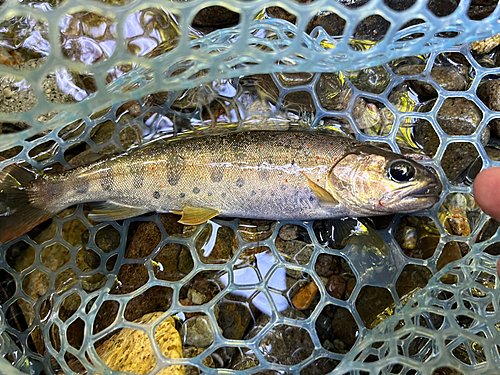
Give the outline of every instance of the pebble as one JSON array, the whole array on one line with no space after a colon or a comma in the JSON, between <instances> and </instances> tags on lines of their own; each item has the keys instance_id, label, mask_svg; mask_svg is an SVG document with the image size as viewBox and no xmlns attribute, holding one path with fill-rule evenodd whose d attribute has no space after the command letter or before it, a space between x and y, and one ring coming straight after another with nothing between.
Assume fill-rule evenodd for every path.
<instances>
[{"instance_id":1,"label":"pebble","mask_svg":"<svg viewBox=\"0 0 500 375\"><path fill-rule=\"evenodd\" d=\"M315 270L319 277L320 276L329 276L332 272L331 268L333 261L333 256L329 254L320 254L317 259L315 266Z\"/></svg>"},{"instance_id":2,"label":"pebble","mask_svg":"<svg viewBox=\"0 0 500 375\"><path fill-rule=\"evenodd\" d=\"M118 333L106 341L96 349L98 355L110 369L114 371L127 372L138 374L145 374L153 370L157 362L151 343L147 335L143 331L125 328ZM182 358L182 343L179 334L175 328L175 323L173 317L168 317L159 324L155 331L155 337L161 352L167 358ZM161 375L179 375L184 374L184 367L177 365L162 369L158 374ZM137 323L148 324L154 321L164 313L158 312L147 314L133 322Z\"/></svg>"},{"instance_id":3,"label":"pebble","mask_svg":"<svg viewBox=\"0 0 500 375\"><path fill-rule=\"evenodd\" d=\"M484 40L476 41L471 44L471 51L472 51L478 54L485 54L491 52L494 48L500 44L500 34L498 34Z\"/></svg>"},{"instance_id":4,"label":"pebble","mask_svg":"<svg viewBox=\"0 0 500 375\"><path fill-rule=\"evenodd\" d=\"M263 338L258 345L265 359L272 363L288 366L297 364L303 361L313 353L314 349L314 345L309 333L306 329L291 326L284 324L280 324L272 327ZM265 314L261 314L257 320L252 330L243 339L248 340L256 336L265 327L270 323L271 318ZM290 308L279 312L285 317L292 319L302 320L307 317L301 311ZM254 357L254 355L248 355L248 359Z\"/></svg>"},{"instance_id":5,"label":"pebble","mask_svg":"<svg viewBox=\"0 0 500 375\"><path fill-rule=\"evenodd\" d=\"M286 224L281 227L279 231L278 236L282 239L286 241L298 239L300 231L300 227L290 224Z\"/></svg>"},{"instance_id":6,"label":"pebble","mask_svg":"<svg viewBox=\"0 0 500 375\"><path fill-rule=\"evenodd\" d=\"M223 301L217 305L218 309L218 313L217 320L222 333L225 338L238 340L242 339L249 325L255 320L246 303L235 301Z\"/></svg>"},{"instance_id":7,"label":"pebble","mask_svg":"<svg viewBox=\"0 0 500 375\"><path fill-rule=\"evenodd\" d=\"M318 292L318 288L314 282L309 282L306 286L302 287L295 295L292 299L292 303L294 307L300 310L304 310L309 309L312 303Z\"/></svg>"},{"instance_id":8,"label":"pebble","mask_svg":"<svg viewBox=\"0 0 500 375\"><path fill-rule=\"evenodd\" d=\"M199 305L203 304L208 301L208 297L207 296L203 294L198 292L196 289L192 288L188 290L188 297L195 305Z\"/></svg>"},{"instance_id":9,"label":"pebble","mask_svg":"<svg viewBox=\"0 0 500 375\"><path fill-rule=\"evenodd\" d=\"M493 111L500 111L500 80L495 79L480 84L477 90L477 95L484 103L487 107ZM492 119L489 124L491 130L495 132L500 138L500 119Z\"/></svg>"},{"instance_id":10,"label":"pebble","mask_svg":"<svg viewBox=\"0 0 500 375\"><path fill-rule=\"evenodd\" d=\"M469 135L474 133L480 124L483 117L482 113L478 106L473 102L465 98L459 97L445 99L436 115L437 121L442 129L449 135ZM484 145L488 143L490 136L490 129L486 127L481 136L481 143Z\"/></svg>"},{"instance_id":11,"label":"pebble","mask_svg":"<svg viewBox=\"0 0 500 375\"><path fill-rule=\"evenodd\" d=\"M332 275L329 280L329 282L327 286L326 287L328 294L334 298L338 299L342 299L342 295L343 296L346 289L346 283L340 276L336 275Z\"/></svg>"},{"instance_id":12,"label":"pebble","mask_svg":"<svg viewBox=\"0 0 500 375\"><path fill-rule=\"evenodd\" d=\"M180 332L184 345L197 347L200 348L205 348L212 344L215 337L213 329L209 319L207 316L195 316L185 321L181 328Z\"/></svg>"}]
</instances>

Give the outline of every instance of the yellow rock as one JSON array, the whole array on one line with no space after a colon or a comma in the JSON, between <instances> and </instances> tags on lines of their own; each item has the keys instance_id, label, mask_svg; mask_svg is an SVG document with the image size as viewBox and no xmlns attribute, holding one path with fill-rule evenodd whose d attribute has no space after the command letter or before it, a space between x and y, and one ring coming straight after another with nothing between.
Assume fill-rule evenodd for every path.
<instances>
[{"instance_id":1,"label":"yellow rock","mask_svg":"<svg viewBox=\"0 0 500 375\"><path fill-rule=\"evenodd\" d=\"M489 53L491 50L500 44L500 34L493 36L484 40L473 42L471 46L471 50L479 54Z\"/></svg>"},{"instance_id":2,"label":"yellow rock","mask_svg":"<svg viewBox=\"0 0 500 375\"><path fill-rule=\"evenodd\" d=\"M129 372L137 374L145 374L154 369L157 363L157 359L154 353L150 341L145 333L139 330L125 328L98 347L96 351L99 356L109 368L115 371L120 371ZM164 356L168 358L182 358L182 344L180 336L175 327L174 319L169 317L160 323L155 332L155 337L159 347ZM184 366L180 365L166 367L157 373L160 375L184 375ZM145 315L134 321L136 323L147 324L152 322L162 315L162 312L156 312Z\"/></svg>"}]
</instances>

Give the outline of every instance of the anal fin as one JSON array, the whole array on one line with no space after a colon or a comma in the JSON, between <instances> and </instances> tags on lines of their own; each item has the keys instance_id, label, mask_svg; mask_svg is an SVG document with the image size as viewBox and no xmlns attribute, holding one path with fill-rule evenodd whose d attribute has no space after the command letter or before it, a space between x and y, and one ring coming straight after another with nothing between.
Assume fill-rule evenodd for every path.
<instances>
[{"instance_id":1,"label":"anal fin","mask_svg":"<svg viewBox=\"0 0 500 375\"><path fill-rule=\"evenodd\" d=\"M139 216L148 212L150 212L150 210L143 208L124 205L112 202L101 202L92 204L92 209L88 216L90 220L97 222L110 221L115 220L119 220Z\"/></svg>"},{"instance_id":2,"label":"anal fin","mask_svg":"<svg viewBox=\"0 0 500 375\"><path fill-rule=\"evenodd\" d=\"M220 214L220 210L210 208L202 207L197 207L185 206L182 211L170 211L176 214L182 215L181 219L178 222L182 224L189 225L198 225L204 223L214 217Z\"/></svg>"}]
</instances>

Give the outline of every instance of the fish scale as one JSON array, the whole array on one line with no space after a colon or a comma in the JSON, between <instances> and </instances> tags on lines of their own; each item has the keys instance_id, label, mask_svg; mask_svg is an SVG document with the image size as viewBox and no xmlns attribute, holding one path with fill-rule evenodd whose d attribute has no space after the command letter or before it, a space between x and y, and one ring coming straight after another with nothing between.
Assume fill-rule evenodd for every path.
<instances>
[{"instance_id":1,"label":"fish scale","mask_svg":"<svg viewBox=\"0 0 500 375\"><path fill-rule=\"evenodd\" d=\"M183 224L197 224L217 215L235 217L300 220L383 214L396 211L409 212L427 207L436 201L431 191L426 198L412 198L404 205L398 205L392 197L385 206L382 201L392 194L403 199L412 192L420 193L428 187L434 187L439 183L434 176L422 166L399 155L344 137L304 132L278 132L257 131L162 141L62 173L37 175L33 181L21 176L24 194L28 193L30 208L36 211L29 215L31 223L17 223L24 230L74 204L90 202L101 202L89 217L98 221L136 216L150 211L183 213ZM388 174L387 166L398 159L417 172L413 181L393 182ZM10 175L16 182L15 171L20 167L14 167ZM22 193L11 186L11 192ZM426 199L431 203L421 204Z\"/></svg>"}]
</instances>

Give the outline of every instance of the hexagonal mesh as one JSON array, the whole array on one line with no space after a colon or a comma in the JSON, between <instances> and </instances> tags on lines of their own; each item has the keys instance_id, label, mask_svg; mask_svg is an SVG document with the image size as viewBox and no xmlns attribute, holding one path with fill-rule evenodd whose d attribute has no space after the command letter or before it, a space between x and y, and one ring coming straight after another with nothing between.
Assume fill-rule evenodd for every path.
<instances>
[{"instance_id":1,"label":"hexagonal mesh","mask_svg":"<svg viewBox=\"0 0 500 375\"><path fill-rule=\"evenodd\" d=\"M492 35L499 30L496 2L371 1L247 2L188 1L168 3L131 1L73 2L3 1L0 35L1 102L0 106L2 166L26 161L34 167L61 170L84 163L94 154L112 155L156 138L254 129L315 130L345 135L387 146L435 168L444 184L441 201L427 212L362 220L355 219L308 222L278 222L240 219L212 221L194 228L177 223L178 216L158 214L99 224L89 221L83 206L70 208L26 234L0 247L0 372L100 374L124 372L144 374L233 372L315 374L424 374L495 373L500 363L497 223L479 210L471 197L471 183L480 169L499 164L500 132L497 128L498 60L496 38L474 45L452 46Z\"/></svg>"}]
</instances>

